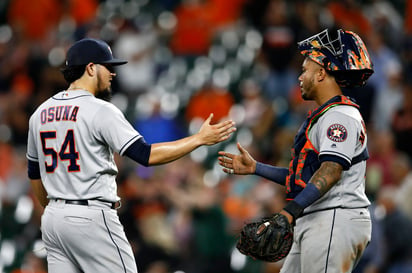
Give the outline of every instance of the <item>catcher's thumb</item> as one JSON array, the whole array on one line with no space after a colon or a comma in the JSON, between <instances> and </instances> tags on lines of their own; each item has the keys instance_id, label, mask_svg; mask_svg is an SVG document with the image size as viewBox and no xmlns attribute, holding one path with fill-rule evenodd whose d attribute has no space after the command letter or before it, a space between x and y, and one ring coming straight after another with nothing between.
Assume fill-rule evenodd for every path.
<instances>
[{"instance_id":1,"label":"catcher's thumb","mask_svg":"<svg viewBox=\"0 0 412 273\"><path fill-rule=\"evenodd\" d=\"M256 234L258 235L262 233L270 224L269 222L266 222L262 224L258 227Z\"/></svg>"},{"instance_id":2,"label":"catcher's thumb","mask_svg":"<svg viewBox=\"0 0 412 273\"><path fill-rule=\"evenodd\" d=\"M239 142L237 144L238 150L241 152L239 153L243 153L242 154L246 152L244 148L243 148Z\"/></svg>"}]
</instances>

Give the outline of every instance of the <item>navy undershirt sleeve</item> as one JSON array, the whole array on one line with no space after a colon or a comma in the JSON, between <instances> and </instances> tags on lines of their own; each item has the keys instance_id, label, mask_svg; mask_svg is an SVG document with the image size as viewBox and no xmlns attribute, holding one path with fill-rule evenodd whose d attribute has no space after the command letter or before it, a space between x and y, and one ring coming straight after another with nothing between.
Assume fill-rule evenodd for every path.
<instances>
[{"instance_id":1,"label":"navy undershirt sleeve","mask_svg":"<svg viewBox=\"0 0 412 273\"><path fill-rule=\"evenodd\" d=\"M141 138L137 139L134 143L130 145L124 153L124 155L125 155L131 159L145 166L149 166L149 161L151 149L151 145L145 142L145 141L142 136Z\"/></svg>"},{"instance_id":2,"label":"navy undershirt sleeve","mask_svg":"<svg viewBox=\"0 0 412 273\"><path fill-rule=\"evenodd\" d=\"M255 174L267 179L273 182L277 183L281 185L285 185L286 183L286 178L289 172L287 168L282 168L258 162L257 161L256 166Z\"/></svg>"},{"instance_id":3,"label":"navy undershirt sleeve","mask_svg":"<svg viewBox=\"0 0 412 273\"><path fill-rule=\"evenodd\" d=\"M312 183L308 183L304 189L296 196L294 200L290 201L284 208L285 212L286 211L293 216L294 221L302 215L304 209L313 203L321 197L321 194L318 188Z\"/></svg>"},{"instance_id":4,"label":"navy undershirt sleeve","mask_svg":"<svg viewBox=\"0 0 412 273\"><path fill-rule=\"evenodd\" d=\"M28 160L28 177L31 179L39 179L41 178L40 171L39 163L31 160Z\"/></svg>"},{"instance_id":5,"label":"navy undershirt sleeve","mask_svg":"<svg viewBox=\"0 0 412 273\"><path fill-rule=\"evenodd\" d=\"M306 208L307 207L313 203L321 197L321 194L318 188L312 183L308 183L304 189L295 197L294 201L298 203L302 208Z\"/></svg>"}]
</instances>

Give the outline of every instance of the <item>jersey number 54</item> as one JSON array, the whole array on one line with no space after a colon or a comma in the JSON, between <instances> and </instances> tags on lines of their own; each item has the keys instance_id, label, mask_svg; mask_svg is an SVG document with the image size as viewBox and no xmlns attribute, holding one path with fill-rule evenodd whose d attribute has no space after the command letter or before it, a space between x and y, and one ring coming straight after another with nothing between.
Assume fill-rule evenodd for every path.
<instances>
[{"instance_id":1,"label":"jersey number 54","mask_svg":"<svg viewBox=\"0 0 412 273\"><path fill-rule=\"evenodd\" d=\"M69 164L67 168L67 172L73 172L80 171L80 166L76 163L79 158L79 154L76 150L75 142L74 131L70 129L67 131L66 136L63 142L60 147L59 151L57 151L53 148L47 146L47 140L51 140L56 139L56 131L44 131L40 132L40 136L42 145L42 149L45 156L51 156L51 162L45 162L45 168L47 173L53 173L58 166L59 159L62 161L69 161Z\"/></svg>"}]
</instances>

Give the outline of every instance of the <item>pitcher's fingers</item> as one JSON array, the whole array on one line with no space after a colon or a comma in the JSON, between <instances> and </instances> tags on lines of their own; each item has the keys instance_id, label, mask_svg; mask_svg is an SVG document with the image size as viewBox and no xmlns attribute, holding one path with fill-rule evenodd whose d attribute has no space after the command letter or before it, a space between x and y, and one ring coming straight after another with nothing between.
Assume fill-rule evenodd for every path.
<instances>
[{"instance_id":1,"label":"pitcher's fingers","mask_svg":"<svg viewBox=\"0 0 412 273\"><path fill-rule=\"evenodd\" d=\"M233 127L235 126L235 122L231 120L226 120L228 121L221 122L212 126L216 127L214 128L221 129Z\"/></svg>"},{"instance_id":2,"label":"pitcher's fingers","mask_svg":"<svg viewBox=\"0 0 412 273\"><path fill-rule=\"evenodd\" d=\"M236 128L232 127L223 127L225 128L218 129L216 133L221 137L227 136L232 134L235 130L236 132Z\"/></svg>"},{"instance_id":3,"label":"pitcher's fingers","mask_svg":"<svg viewBox=\"0 0 412 273\"><path fill-rule=\"evenodd\" d=\"M222 134L224 135L220 135L218 140L216 141L220 142L224 141L230 138L231 134Z\"/></svg>"}]
</instances>

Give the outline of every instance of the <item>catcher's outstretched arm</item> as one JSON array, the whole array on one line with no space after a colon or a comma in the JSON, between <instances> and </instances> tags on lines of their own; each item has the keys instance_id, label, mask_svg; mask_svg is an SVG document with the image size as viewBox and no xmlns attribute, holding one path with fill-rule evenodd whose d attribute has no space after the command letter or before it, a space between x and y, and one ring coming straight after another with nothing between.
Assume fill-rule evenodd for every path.
<instances>
[{"instance_id":1,"label":"catcher's outstretched arm","mask_svg":"<svg viewBox=\"0 0 412 273\"><path fill-rule=\"evenodd\" d=\"M239 151L238 155L233 154L222 151L219 152L219 164L223 167L223 171L229 174L238 174L240 175L255 174L281 185L285 185L288 172L288 168L283 168L261 163L256 161L238 142L237 145Z\"/></svg>"},{"instance_id":2,"label":"catcher's outstretched arm","mask_svg":"<svg viewBox=\"0 0 412 273\"><path fill-rule=\"evenodd\" d=\"M239 154L234 154L222 151L217 152L220 156L219 158L218 156L219 164L223 167L223 171L229 174L233 174L246 175L255 173L256 167L256 160L250 155L248 151L243 148L238 142L237 147L239 151Z\"/></svg>"},{"instance_id":3,"label":"catcher's outstretched arm","mask_svg":"<svg viewBox=\"0 0 412 273\"><path fill-rule=\"evenodd\" d=\"M258 162L257 161L256 166L255 174L267 179L273 182L277 183L281 185L285 185L286 183L286 178L289 172L290 171L286 168L278 167Z\"/></svg>"}]
</instances>

